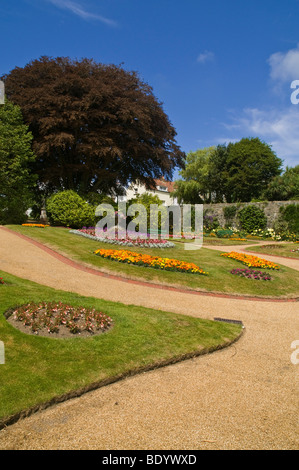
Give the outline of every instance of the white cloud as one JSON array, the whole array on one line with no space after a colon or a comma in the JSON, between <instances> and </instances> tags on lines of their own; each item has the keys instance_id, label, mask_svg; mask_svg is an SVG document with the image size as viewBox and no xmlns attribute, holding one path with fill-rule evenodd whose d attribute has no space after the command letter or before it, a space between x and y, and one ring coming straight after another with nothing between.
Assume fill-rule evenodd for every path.
<instances>
[{"instance_id":1,"label":"white cloud","mask_svg":"<svg viewBox=\"0 0 299 470\"><path fill-rule=\"evenodd\" d=\"M299 43L296 48L288 51L284 53L280 52L276 52L269 57L268 62L270 66L270 76L272 80L285 83L286 82L291 82L294 80L299 79Z\"/></svg>"},{"instance_id":2,"label":"white cloud","mask_svg":"<svg viewBox=\"0 0 299 470\"><path fill-rule=\"evenodd\" d=\"M244 137L258 137L270 145L280 159L284 160L284 166L294 166L299 164L299 105L291 104L291 93L292 95L291 83L295 80L299 80L299 43L297 47L284 53L278 52L271 55L267 61L270 66L270 78L274 86L273 91L286 99L286 93L289 93L289 105L281 106L281 100L279 106L276 108L272 105L271 109L252 107L245 108L239 112L230 111L230 122L220 123L225 130L225 138L218 137L214 140L219 144L238 141ZM286 91L285 87L289 83Z\"/></svg>"},{"instance_id":3,"label":"white cloud","mask_svg":"<svg viewBox=\"0 0 299 470\"><path fill-rule=\"evenodd\" d=\"M213 52L209 51L206 51L202 53L197 57L197 62L203 64L209 61L213 61L215 56Z\"/></svg>"},{"instance_id":4,"label":"white cloud","mask_svg":"<svg viewBox=\"0 0 299 470\"><path fill-rule=\"evenodd\" d=\"M78 16L83 19L86 20L92 19L100 21L110 26L116 26L117 24L116 22L112 20L102 16L88 11L82 6L78 3L74 2L70 0L47 0L51 3L57 7L61 9L67 10Z\"/></svg>"},{"instance_id":5,"label":"white cloud","mask_svg":"<svg viewBox=\"0 0 299 470\"><path fill-rule=\"evenodd\" d=\"M243 137L258 137L262 140L271 145L277 156L283 160L285 166L294 166L299 164L299 106L292 105L284 110L273 109L268 111L255 108L250 108L244 109L242 113L238 116L234 116L230 124L223 124L227 131L232 131L233 138L226 138L222 143L239 140ZM216 140L221 144L221 137Z\"/></svg>"}]
</instances>

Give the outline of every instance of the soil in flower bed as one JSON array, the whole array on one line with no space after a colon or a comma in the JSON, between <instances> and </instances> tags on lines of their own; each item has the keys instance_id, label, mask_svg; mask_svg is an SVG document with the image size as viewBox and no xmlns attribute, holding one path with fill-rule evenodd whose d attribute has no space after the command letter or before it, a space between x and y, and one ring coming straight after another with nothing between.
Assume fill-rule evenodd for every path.
<instances>
[{"instance_id":1,"label":"soil in flower bed","mask_svg":"<svg viewBox=\"0 0 299 470\"><path fill-rule=\"evenodd\" d=\"M54 338L59 338L88 337L101 334L105 332L112 327L113 322L111 318L104 313L91 309L83 307L75 307L60 303L52 303L42 302L37 304L33 303L29 303L19 307L13 308L5 313L5 317L10 324L21 331L27 334L35 335Z\"/></svg>"}]
</instances>

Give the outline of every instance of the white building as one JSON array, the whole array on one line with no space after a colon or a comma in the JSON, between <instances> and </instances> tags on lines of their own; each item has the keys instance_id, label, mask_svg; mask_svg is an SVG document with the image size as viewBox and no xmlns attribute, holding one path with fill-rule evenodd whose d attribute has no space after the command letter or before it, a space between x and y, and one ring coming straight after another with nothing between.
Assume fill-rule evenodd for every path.
<instances>
[{"instance_id":1,"label":"white building","mask_svg":"<svg viewBox=\"0 0 299 470\"><path fill-rule=\"evenodd\" d=\"M125 202L135 198L145 193L158 196L161 201L167 206L178 205L177 198L172 197L171 193L174 191L174 182L166 181L163 177L160 179L155 179L156 188L150 189L146 189L145 185L136 183L127 188L125 195L117 197L119 202Z\"/></svg>"}]
</instances>

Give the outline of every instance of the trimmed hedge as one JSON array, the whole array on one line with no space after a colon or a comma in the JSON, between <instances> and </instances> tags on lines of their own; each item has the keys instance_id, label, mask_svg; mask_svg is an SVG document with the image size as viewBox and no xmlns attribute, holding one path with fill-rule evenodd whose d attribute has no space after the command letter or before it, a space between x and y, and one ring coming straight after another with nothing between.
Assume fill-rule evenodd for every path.
<instances>
[{"instance_id":1,"label":"trimmed hedge","mask_svg":"<svg viewBox=\"0 0 299 470\"><path fill-rule=\"evenodd\" d=\"M72 228L81 228L84 226L95 226L95 207L90 205L82 198L78 194L71 190L66 190L52 195L47 201L46 207L48 216L52 225L60 225Z\"/></svg>"},{"instance_id":2,"label":"trimmed hedge","mask_svg":"<svg viewBox=\"0 0 299 470\"><path fill-rule=\"evenodd\" d=\"M241 210L238 215L240 223L242 229L248 233L252 233L253 231L261 229L262 230L266 228L267 223L267 219L263 210L258 207L254 205L248 205Z\"/></svg>"},{"instance_id":3,"label":"trimmed hedge","mask_svg":"<svg viewBox=\"0 0 299 470\"><path fill-rule=\"evenodd\" d=\"M288 230L295 233L299 233L299 204L290 204L289 206L283 207L280 208L280 212L282 216L282 218L288 225Z\"/></svg>"}]
</instances>

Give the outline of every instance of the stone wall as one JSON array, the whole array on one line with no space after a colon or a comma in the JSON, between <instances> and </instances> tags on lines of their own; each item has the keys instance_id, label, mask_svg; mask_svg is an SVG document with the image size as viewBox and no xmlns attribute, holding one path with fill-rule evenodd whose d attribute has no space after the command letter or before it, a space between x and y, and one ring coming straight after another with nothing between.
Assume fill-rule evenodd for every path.
<instances>
[{"instance_id":1,"label":"stone wall","mask_svg":"<svg viewBox=\"0 0 299 470\"><path fill-rule=\"evenodd\" d=\"M238 212L248 205L254 205L258 207L263 210L267 218L267 228L273 228L274 224L278 217L279 213L280 207L286 206L290 204L299 204L299 201L266 201L268 202L240 203L230 204L226 203L208 204L204 204L204 214L216 216L219 222L220 226L224 227L227 223L224 216L223 208L230 206L234 206L238 208L236 215L232 220L231 224L229 225L237 227L238 225Z\"/></svg>"}]
</instances>

